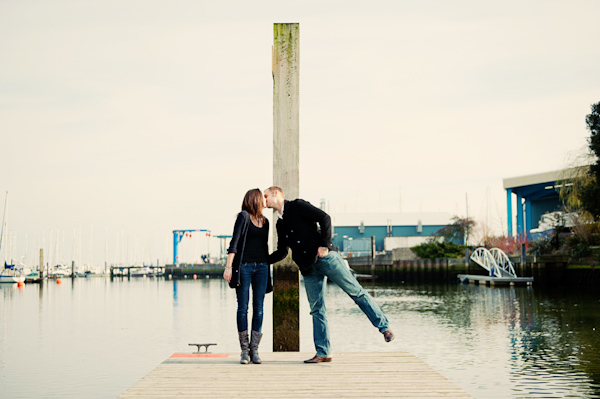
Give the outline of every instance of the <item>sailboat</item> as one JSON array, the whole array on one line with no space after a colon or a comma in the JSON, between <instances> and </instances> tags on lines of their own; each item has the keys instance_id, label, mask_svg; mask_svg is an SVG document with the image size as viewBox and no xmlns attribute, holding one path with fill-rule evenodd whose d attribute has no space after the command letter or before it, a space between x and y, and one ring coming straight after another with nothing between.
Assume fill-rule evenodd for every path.
<instances>
[{"instance_id":1,"label":"sailboat","mask_svg":"<svg viewBox=\"0 0 600 399\"><path fill-rule=\"evenodd\" d=\"M8 265L5 261L4 268L0 275L0 283L21 283L25 281L25 277L19 269L15 269L15 265Z\"/></svg>"},{"instance_id":2,"label":"sailboat","mask_svg":"<svg viewBox=\"0 0 600 399\"><path fill-rule=\"evenodd\" d=\"M14 264L9 265L5 260L4 262L4 266L0 274L0 283L21 283L25 281L25 275L23 275L21 270L16 269ZM5 224L6 210L7 199L8 191L6 193L5 200L4 213L2 227L0 234L0 252L1 254L3 236Z\"/></svg>"}]
</instances>

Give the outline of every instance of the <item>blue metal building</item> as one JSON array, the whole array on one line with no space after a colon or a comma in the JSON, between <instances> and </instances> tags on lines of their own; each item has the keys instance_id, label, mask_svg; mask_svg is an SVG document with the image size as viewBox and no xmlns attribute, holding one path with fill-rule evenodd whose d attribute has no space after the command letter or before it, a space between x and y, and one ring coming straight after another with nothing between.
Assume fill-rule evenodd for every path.
<instances>
[{"instance_id":1,"label":"blue metal building","mask_svg":"<svg viewBox=\"0 0 600 399\"><path fill-rule=\"evenodd\" d=\"M503 185L507 195L507 209L508 235L512 236L514 232L520 238L531 238L531 230L537 228L542 215L546 213L560 211L561 209L561 201L559 197L558 189L561 184L569 184L568 176L572 176L577 167L564 170L504 179ZM513 224L515 217L513 215L513 208L516 213L516 233L513 229Z\"/></svg>"},{"instance_id":2,"label":"blue metal building","mask_svg":"<svg viewBox=\"0 0 600 399\"><path fill-rule=\"evenodd\" d=\"M376 251L390 250L394 248L409 247L417 245L425 241L441 228L451 223L451 214L443 212L437 213L374 213L352 214L332 214L333 234L333 244L344 254L351 253L356 256L370 254L371 248L371 236L375 237Z\"/></svg>"}]
</instances>

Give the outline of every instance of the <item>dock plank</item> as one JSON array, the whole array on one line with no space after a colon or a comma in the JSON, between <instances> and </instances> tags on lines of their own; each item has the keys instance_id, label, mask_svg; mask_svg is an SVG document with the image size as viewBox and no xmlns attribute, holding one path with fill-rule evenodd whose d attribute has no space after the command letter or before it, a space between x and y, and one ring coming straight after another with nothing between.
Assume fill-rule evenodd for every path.
<instances>
[{"instance_id":1,"label":"dock plank","mask_svg":"<svg viewBox=\"0 0 600 399\"><path fill-rule=\"evenodd\" d=\"M169 358L135 384L120 395L118 399L145 398L250 398L370 398L472 398L469 394L411 354L403 352L385 353L335 353L332 363L304 364L303 360L314 356L309 353L286 352L261 353L263 364L240 365L237 353L227 357Z\"/></svg>"}]
</instances>

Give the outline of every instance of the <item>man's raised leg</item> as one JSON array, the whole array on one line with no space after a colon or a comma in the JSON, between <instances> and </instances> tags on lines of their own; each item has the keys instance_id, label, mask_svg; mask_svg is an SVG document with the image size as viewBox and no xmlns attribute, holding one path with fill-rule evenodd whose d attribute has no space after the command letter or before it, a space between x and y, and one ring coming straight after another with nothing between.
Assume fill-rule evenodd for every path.
<instances>
[{"instance_id":1,"label":"man's raised leg","mask_svg":"<svg viewBox=\"0 0 600 399\"><path fill-rule=\"evenodd\" d=\"M371 296L365 291L352 274L341 257L337 252L330 252L327 256L320 259L327 264L323 265L321 271L351 297L369 319L374 326L384 335L384 339L388 342L394 339L393 334L389 328L389 321L381 309L375 302Z\"/></svg>"}]
</instances>

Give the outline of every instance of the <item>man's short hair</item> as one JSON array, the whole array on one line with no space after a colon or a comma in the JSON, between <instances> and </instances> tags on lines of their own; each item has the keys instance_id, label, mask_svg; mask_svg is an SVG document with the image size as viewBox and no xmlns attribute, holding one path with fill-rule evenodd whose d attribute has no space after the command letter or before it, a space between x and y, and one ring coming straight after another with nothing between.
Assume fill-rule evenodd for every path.
<instances>
[{"instance_id":1,"label":"man's short hair","mask_svg":"<svg viewBox=\"0 0 600 399\"><path fill-rule=\"evenodd\" d=\"M268 191L270 192L277 191L281 192L284 197L284 193L283 189L277 186L271 186L265 190L265 192Z\"/></svg>"}]
</instances>

